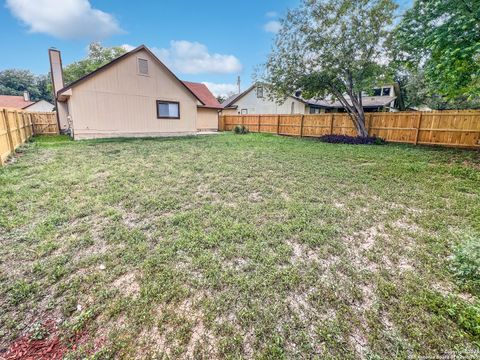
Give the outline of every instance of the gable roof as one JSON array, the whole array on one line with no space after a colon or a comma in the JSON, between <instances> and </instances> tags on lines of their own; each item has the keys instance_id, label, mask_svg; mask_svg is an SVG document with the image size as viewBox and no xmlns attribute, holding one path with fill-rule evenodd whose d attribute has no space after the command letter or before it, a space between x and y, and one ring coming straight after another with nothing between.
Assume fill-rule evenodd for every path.
<instances>
[{"instance_id":1,"label":"gable roof","mask_svg":"<svg viewBox=\"0 0 480 360\"><path fill-rule=\"evenodd\" d=\"M18 96L10 95L0 95L0 107L9 108L22 109L34 103L33 101L25 101L23 95Z\"/></svg>"},{"instance_id":2,"label":"gable roof","mask_svg":"<svg viewBox=\"0 0 480 360\"><path fill-rule=\"evenodd\" d=\"M222 109L222 106L210 91L205 84L192 82L183 81L184 84L204 103L203 107L218 109Z\"/></svg>"},{"instance_id":3,"label":"gable roof","mask_svg":"<svg viewBox=\"0 0 480 360\"><path fill-rule=\"evenodd\" d=\"M53 108L54 106L54 105L47 101L43 99L39 100L35 102L32 102L32 103L24 107L23 109L29 108L29 107L39 103L43 103L41 102L47 103L47 104L52 106Z\"/></svg>"},{"instance_id":4,"label":"gable roof","mask_svg":"<svg viewBox=\"0 0 480 360\"><path fill-rule=\"evenodd\" d=\"M239 100L244 96L251 91L256 87L262 83L254 83L248 88L244 91L242 93L233 95L225 100L222 104L221 104L224 109L229 108L236 108L236 106L232 106L232 104ZM307 103L304 99L294 96L290 96L287 96L303 103Z\"/></svg>"},{"instance_id":5,"label":"gable roof","mask_svg":"<svg viewBox=\"0 0 480 360\"><path fill-rule=\"evenodd\" d=\"M57 96L61 95L64 92L84 82L90 78L107 69L113 66L122 60L144 49L148 54L152 56L154 60L176 79L179 83L183 86L201 103L204 105L206 104L182 82L168 67L159 60L157 56L144 45L141 45L136 48L114 59L108 63L102 66L90 73L84 76L61 89L57 92Z\"/></svg>"}]
</instances>

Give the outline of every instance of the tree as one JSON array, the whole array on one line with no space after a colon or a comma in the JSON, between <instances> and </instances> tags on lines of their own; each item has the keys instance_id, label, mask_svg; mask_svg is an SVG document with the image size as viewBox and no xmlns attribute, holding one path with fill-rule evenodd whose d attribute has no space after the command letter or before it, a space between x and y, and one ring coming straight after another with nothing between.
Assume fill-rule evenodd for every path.
<instances>
[{"instance_id":1,"label":"tree","mask_svg":"<svg viewBox=\"0 0 480 360\"><path fill-rule=\"evenodd\" d=\"M337 98L342 104L352 119L359 136L368 136L365 124L365 116L362 104L362 92L369 90L384 79L387 72L385 64L387 54L386 42L393 20L393 15L397 5L391 0L302 0L300 7L289 11L282 21L282 26L276 38L274 47L265 66L263 81L269 84L269 92L279 101L301 89L304 97L324 98L330 96Z\"/></svg>"},{"instance_id":2,"label":"tree","mask_svg":"<svg viewBox=\"0 0 480 360\"><path fill-rule=\"evenodd\" d=\"M425 96L424 101L433 101L440 108L461 108L479 100L480 84L480 2L476 0L416 0L412 8L407 11L394 32L395 57L398 63L403 66L402 71L410 74L415 78L423 77Z\"/></svg>"},{"instance_id":3,"label":"tree","mask_svg":"<svg viewBox=\"0 0 480 360\"><path fill-rule=\"evenodd\" d=\"M223 103L226 99L226 97L222 95L218 95L216 98L217 100L220 104Z\"/></svg>"},{"instance_id":4,"label":"tree","mask_svg":"<svg viewBox=\"0 0 480 360\"><path fill-rule=\"evenodd\" d=\"M65 84L69 84L78 79L92 72L116 58L127 52L123 47L103 47L99 42L94 42L89 45L88 54L86 58L68 65L64 69L64 80Z\"/></svg>"},{"instance_id":5,"label":"tree","mask_svg":"<svg viewBox=\"0 0 480 360\"><path fill-rule=\"evenodd\" d=\"M39 100L43 99L48 101L52 101L52 94L48 89L48 85L50 81L48 77L44 75L37 76L28 70L8 69L0 72L0 94L7 95L23 95L24 91L28 91L32 100Z\"/></svg>"}]
</instances>

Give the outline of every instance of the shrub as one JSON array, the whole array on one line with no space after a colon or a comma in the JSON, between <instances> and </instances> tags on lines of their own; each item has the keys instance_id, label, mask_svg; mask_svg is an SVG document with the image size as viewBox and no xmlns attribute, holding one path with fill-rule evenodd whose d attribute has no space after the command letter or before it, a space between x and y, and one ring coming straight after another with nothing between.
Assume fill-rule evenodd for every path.
<instances>
[{"instance_id":1,"label":"shrub","mask_svg":"<svg viewBox=\"0 0 480 360\"><path fill-rule=\"evenodd\" d=\"M372 145L382 145L386 143L383 139L375 136L369 137L350 136L344 135L324 135L319 138L321 141L329 143L353 144L355 145L359 144Z\"/></svg>"},{"instance_id":2,"label":"shrub","mask_svg":"<svg viewBox=\"0 0 480 360\"><path fill-rule=\"evenodd\" d=\"M461 284L474 293L480 293L480 237L471 236L455 248L452 258L451 266L454 276L458 279Z\"/></svg>"},{"instance_id":3,"label":"shrub","mask_svg":"<svg viewBox=\"0 0 480 360\"><path fill-rule=\"evenodd\" d=\"M249 132L248 128L243 125L236 125L233 130L234 133L237 134L248 134Z\"/></svg>"}]
</instances>

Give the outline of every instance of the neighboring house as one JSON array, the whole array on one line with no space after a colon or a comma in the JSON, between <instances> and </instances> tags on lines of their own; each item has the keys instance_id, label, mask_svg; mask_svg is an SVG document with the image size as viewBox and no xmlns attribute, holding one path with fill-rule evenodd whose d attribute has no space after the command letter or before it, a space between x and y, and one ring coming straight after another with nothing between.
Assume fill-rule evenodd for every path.
<instances>
[{"instance_id":1,"label":"neighboring house","mask_svg":"<svg viewBox=\"0 0 480 360\"><path fill-rule=\"evenodd\" d=\"M371 95L364 93L362 97L362 104L365 112L372 112L395 111L404 110L404 107L398 84L392 84L374 88ZM333 101L323 100L315 100L307 100L308 110L306 113L312 114L330 112L346 112L343 105L337 100ZM348 96L346 96L347 101L350 103Z\"/></svg>"},{"instance_id":2,"label":"neighboring house","mask_svg":"<svg viewBox=\"0 0 480 360\"><path fill-rule=\"evenodd\" d=\"M199 124L201 128L216 129L214 119L218 114L219 104L213 102L201 84L181 82L146 46L142 45L119 57L89 74L66 86L63 83L63 73L60 51L53 49L49 50L52 78L56 96L58 120L61 130L70 130L75 139L119 137L164 136L195 135Z\"/></svg>"},{"instance_id":3,"label":"neighboring house","mask_svg":"<svg viewBox=\"0 0 480 360\"><path fill-rule=\"evenodd\" d=\"M45 100L40 100L38 101L33 103L23 108L24 110L34 112L53 112L55 107L54 105L49 102Z\"/></svg>"},{"instance_id":4,"label":"neighboring house","mask_svg":"<svg viewBox=\"0 0 480 360\"><path fill-rule=\"evenodd\" d=\"M339 101L317 100L306 100L298 96L290 96L280 105L266 96L266 89L264 85L260 84L254 84L245 91L240 94L234 95L227 99L222 104L223 108L222 115L243 114L313 114L331 112L346 112L343 106ZM396 111L403 108L403 106L398 85L387 85L374 89L371 96L366 94L362 97L362 101L365 112L390 111Z\"/></svg>"},{"instance_id":5,"label":"neighboring house","mask_svg":"<svg viewBox=\"0 0 480 360\"><path fill-rule=\"evenodd\" d=\"M304 114L306 110L306 103L303 99L292 96L289 96L282 104L278 104L273 100L269 100L266 87L262 84L254 84L242 93L231 96L222 103L222 115L245 114Z\"/></svg>"},{"instance_id":6,"label":"neighboring house","mask_svg":"<svg viewBox=\"0 0 480 360\"><path fill-rule=\"evenodd\" d=\"M218 119L219 113L222 107L216 98L204 84L184 81L183 82L205 105L197 106L197 131L218 131Z\"/></svg>"},{"instance_id":7,"label":"neighboring house","mask_svg":"<svg viewBox=\"0 0 480 360\"><path fill-rule=\"evenodd\" d=\"M21 110L33 104L34 104L34 102L29 100L31 99L30 98L28 92L24 92L24 95L17 96L9 95L0 95L0 108L9 108Z\"/></svg>"}]
</instances>

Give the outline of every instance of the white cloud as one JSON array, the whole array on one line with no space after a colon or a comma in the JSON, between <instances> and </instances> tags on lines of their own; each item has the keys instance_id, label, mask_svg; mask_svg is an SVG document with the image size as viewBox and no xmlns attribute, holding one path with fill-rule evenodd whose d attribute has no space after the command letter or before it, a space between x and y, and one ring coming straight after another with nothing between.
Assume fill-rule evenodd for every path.
<instances>
[{"instance_id":1,"label":"white cloud","mask_svg":"<svg viewBox=\"0 0 480 360\"><path fill-rule=\"evenodd\" d=\"M88 0L7 0L6 5L13 15L29 27L29 31L33 33L45 33L56 37L65 39L84 38L91 40L99 40L115 34L123 32L117 20L110 14L93 8Z\"/></svg>"},{"instance_id":2,"label":"white cloud","mask_svg":"<svg viewBox=\"0 0 480 360\"><path fill-rule=\"evenodd\" d=\"M123 44L119 46L124 49L124 50L128 52L136 48L135 46L128 44Z\"/></svg>"},{"instance_id":3,"label":"white cloud","mask_svg":"<svg viewBox=\"0 0 480 360\"><path fill-rule=\"evenodd\" d=\"M210 54L206 46L200 43L182 40L180 41L171 41L169 49L161 48L152 48L152 50L162 61L174 71L186 74L215 73L235 73L241 71L242 66L239 60L233 55L227 55L215 53Z\"/></svg>"},{"instance_id":4,"label":"white cloud","mask_svg":"<svg viewBox=\"0 0 480 360\"><path fill-rule=\"evenodd\" d=\"M222 96L227 97L238 92L238 88L236 84L220 83L203 82L214 95L217 96L221 95Z\"/></svg>"},{"instance_id":5,"label":"white cloud","mask_svg":"<svg viewBox=\"0 0 480 360\"><path fill-rule=\"evenodd\" d=\"M265 16L269 18L274 18L278 17L278 13L274 11L270 11L266 13Z\"/></svg>"},{"instance_id":6,"label":"white cloud","mask_svg":"<svg viewBox=\"0 0 480 360\"><path fill-rule=\"evenodd\" d=\"M264 26L264 30L271 33L275 33L275 34L279 32L281 28L281 24L279 21L274 20L267 22Z\"/></svg>"}]
</instances>

